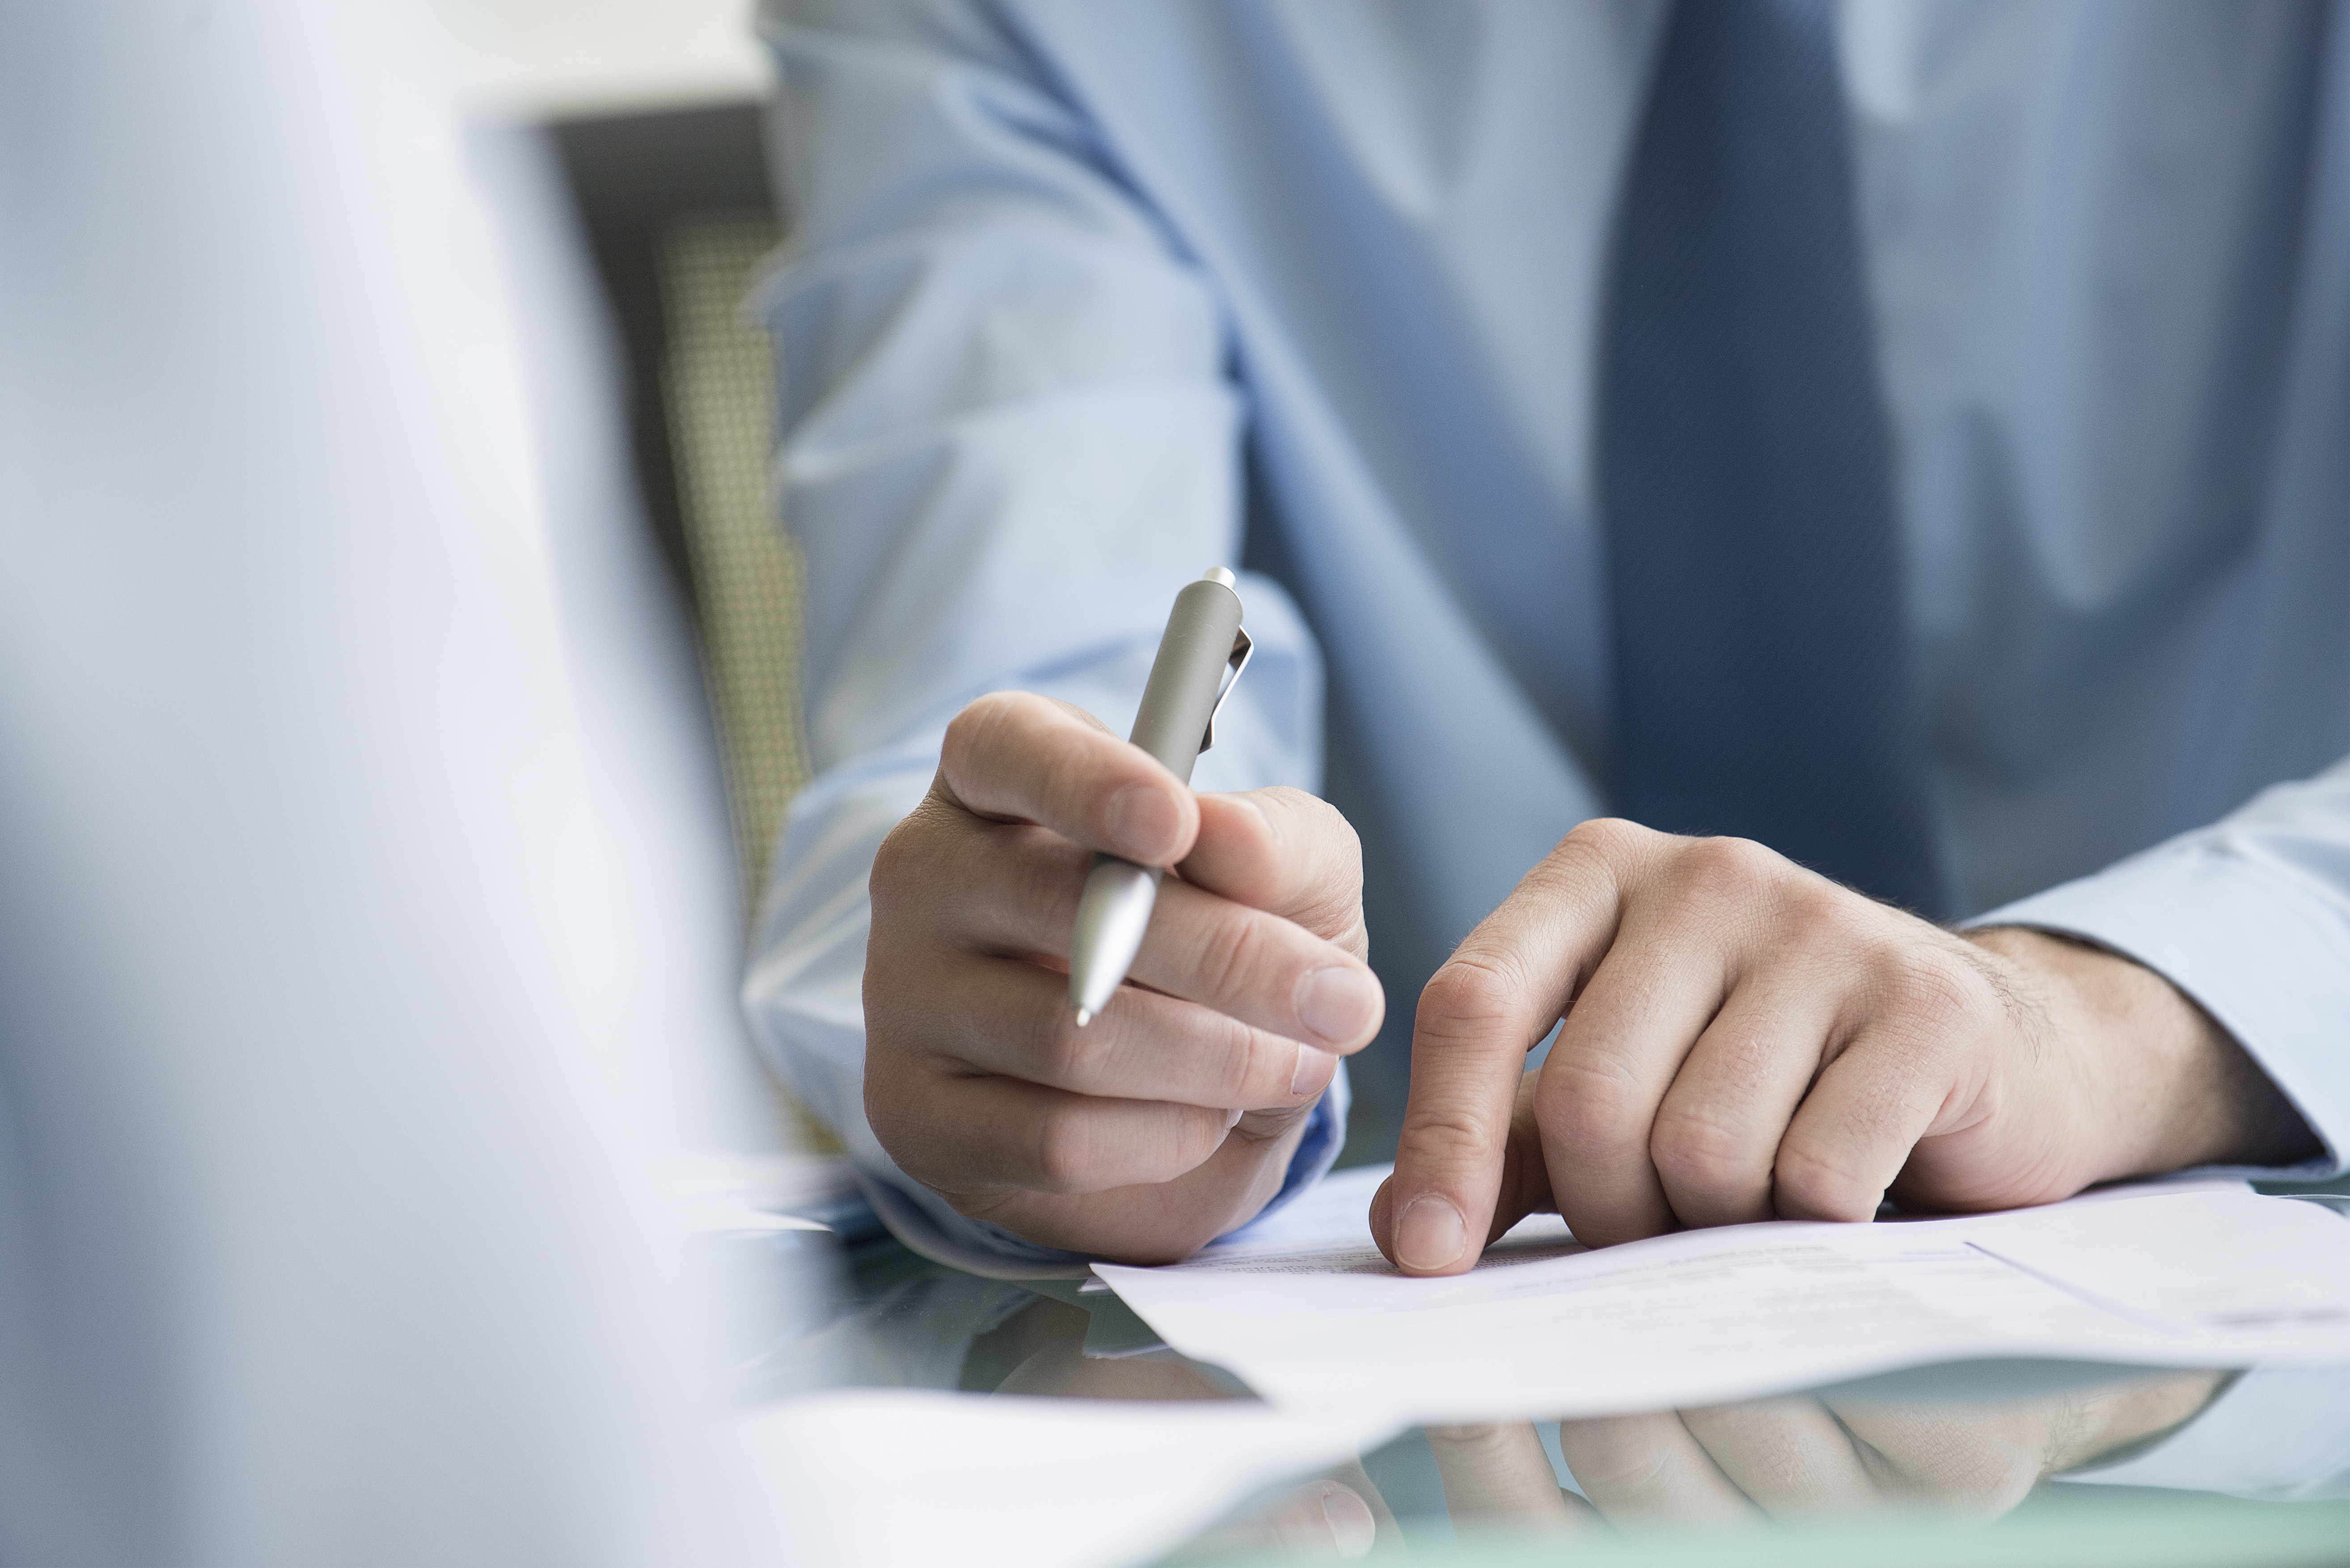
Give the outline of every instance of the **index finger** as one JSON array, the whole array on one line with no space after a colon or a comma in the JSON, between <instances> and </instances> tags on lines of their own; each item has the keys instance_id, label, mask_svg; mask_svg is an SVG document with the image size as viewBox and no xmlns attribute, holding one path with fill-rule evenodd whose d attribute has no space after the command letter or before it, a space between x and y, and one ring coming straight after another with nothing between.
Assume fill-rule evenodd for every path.
<instances>
[{"instance_id":1,"label":"index finger","mask_svg":"<svg viewBox=\"0 0 2350 1568\"><path fill-rule=\"evenodd\" d=\"M1614 938L1621 900L1612 849L1638 847L1626 838L1648 833L1626 823L1590 823L1571 833L1463 942L1422 992L1415 1023L1409 1097L1394 1173L1373 1222L1382 1251L1406 1273L1446 1275L1472 1265L1493 1219L1517 1091L1526 1055L1549 1033Z\"/></svg>"},{"instance_id":2,"label":"index finger","mask_svg":"<svg viewBox=\"0 0 2350 1568\"><path fill-rule=\"evenodd\" d=\"M975 700L950 722L942 747L938 786L953 803L982 816L1038 824L1091 848L1111 852L1144 865L1169 866L1188 852L1198 833L1200 812L1191 792L1149 753L1118 738L1076 707L1027 692L996 692Z\"/></svg>"}]
</instances>

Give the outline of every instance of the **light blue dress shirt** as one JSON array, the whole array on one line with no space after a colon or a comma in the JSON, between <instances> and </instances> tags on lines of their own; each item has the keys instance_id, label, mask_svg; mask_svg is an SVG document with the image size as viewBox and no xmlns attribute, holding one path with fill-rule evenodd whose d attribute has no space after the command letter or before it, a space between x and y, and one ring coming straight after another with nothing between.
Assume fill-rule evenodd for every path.
<instances>
[{"instance_id":1,"label":"light blue dress shirt","mask_svg":"<svg viewBox=\"0 0 2350 1568\"><path fill-rule=\"evenodd\" d=\"M1374 958L1389 987L1389 1034L1355 1064L1358 1135L1392 1136L1413 997L1442 956L1571 826L1609 808L1611 647L1590 441L1607 223L1665 12L1658 2L1331 5L1316 0L771 0L762 24L781 72L775 149L795 230L757 304L780 348L779 505L809 571L806 684L815 781L793 805L757 933L746 1002L770 1056L861 1162L893 1227L925 1251L1008 1272L1067 1261L964 1220L894 1170L863 1123L860 982L873 848L925 790L948 718L980 692L1014 687L1068 698L1123 730L1175 587L1211 564L1241 560L1257 657L1197 784L1322 787L1362 830ZM2234 1032L2337 1153L2350 1147L2350 18L2312 5L1852 0L1837 23L1915 626L1929 705L1938 831L1964 909L2094 938L2164 972ZM1318 1175L1340 1136L1335 1095L1292 1178Z\"/></svg>"}]
</instances>

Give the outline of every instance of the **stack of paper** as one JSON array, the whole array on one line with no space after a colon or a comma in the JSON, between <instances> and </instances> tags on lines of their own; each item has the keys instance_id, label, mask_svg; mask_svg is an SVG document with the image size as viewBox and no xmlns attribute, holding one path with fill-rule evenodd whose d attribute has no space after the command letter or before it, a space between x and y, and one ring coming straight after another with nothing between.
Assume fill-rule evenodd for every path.
<instances>
[{"instance_id":1,"label":"stack of paper","mask_svg":"<svg viewBox=\"0 0 2350 1568\"><path fill-rule=\"evenodd\" d=\"M1097 1272L1175 1349L1226 1368L1284 1408L1414 1421L1568 1417L1745 1399L1906 1366L1979 1357L2043 1357L2170 1366L2350 1363L2350 1223L2317 1205L2257 1196L2237 1183L2162 1184L2109 1190L2046 1208L1980 1217L1855 1225L1781 1222L1689 1232L1596 1251L1575 1250L1555 1223L1514 1232L1477 1272L1444 1280L1403 1279L1376 1256L1358 1205L1382 1172L1360 1173L1315 1210L1278 1217L1257 1232L1170 1269L1097 1266Z\"/></svg>"}]
</instances>

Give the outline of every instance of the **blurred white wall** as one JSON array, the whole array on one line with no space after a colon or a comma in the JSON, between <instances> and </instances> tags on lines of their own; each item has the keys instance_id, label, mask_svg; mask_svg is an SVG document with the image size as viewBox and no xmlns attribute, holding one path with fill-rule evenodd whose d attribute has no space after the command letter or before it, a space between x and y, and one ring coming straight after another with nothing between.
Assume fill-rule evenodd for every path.
<instances>
[{"instance_id":1,"label":"blurred white wall","mask_svg":"<svg viewBox=\"0 0 2350 1568\"><path fill-rule=\"evenodd\" d=\"M578 118L750 100L764 93L766 69L752 37L752 0L416 0L442 11L463 90L474 101L536 119Z\"/></svg>"}]
</instances>

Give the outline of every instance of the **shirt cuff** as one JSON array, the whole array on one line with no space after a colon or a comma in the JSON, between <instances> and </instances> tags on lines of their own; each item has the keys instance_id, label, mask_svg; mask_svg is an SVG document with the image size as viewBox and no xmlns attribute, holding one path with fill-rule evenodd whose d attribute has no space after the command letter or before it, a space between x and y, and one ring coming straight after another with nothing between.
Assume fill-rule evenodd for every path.
<instances>
[{"instance_id":1,"label":"shirt cuff","mask_svg":"<svg viewBox=\"0 0 2350 1568\"><path fill-rule=\"evenodd\" d=\"M2196 1417L2152 1447L2114 1463L2088 1467L2054 1478L2064 1482L2211 1491L2277 1499L2314 1500L2350 1494L2350 1367L2252 1369L2235 1381Z\"/></svg>"},{"instance_id":2,"label":"shirt cuff","mask_svg":"<svg viewBox=\"0 0 2350 1568\"><path fill-rule=\"evenodd\" d=\"M1968 926L2021 926L2085 938L2160 973L2226 1027L2314 1130L2328 1151L2323 1158L2283 1169L2246 1170L2245 1175L2324 1179L2342 1173L2350 1144L2350 1047L2345 1046L2345 1020L2350 1020L2350 912L2296 874L2233 842L2224 830L2189 842L2169 844L1979 917Z\"/></svg>"}]
</instances>

